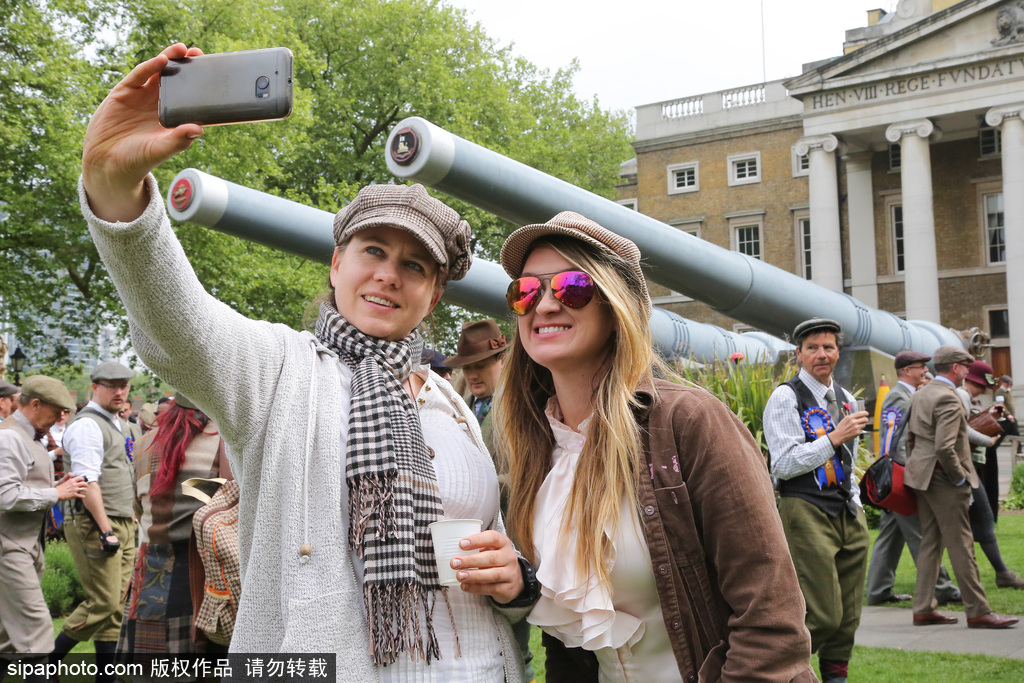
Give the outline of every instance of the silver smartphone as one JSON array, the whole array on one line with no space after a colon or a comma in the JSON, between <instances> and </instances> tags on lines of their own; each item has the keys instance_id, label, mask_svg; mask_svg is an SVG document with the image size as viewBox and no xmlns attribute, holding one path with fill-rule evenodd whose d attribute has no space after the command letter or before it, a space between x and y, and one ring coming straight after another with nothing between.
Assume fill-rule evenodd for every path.
<instances>
[{"instance_id":1,"label":"silver smartphone","mask_svg":"<svg viewBox=\"0 0 1024 683\"><path fill-rule=\"evenodd\" d=\"M221 53L171 60L161 73L159 100L159 121L164 127L171 128L187 123L214 125L285 119L291 114L293 97L293 54L288 48L273 48Z\"/></svg>"}]
</instances>

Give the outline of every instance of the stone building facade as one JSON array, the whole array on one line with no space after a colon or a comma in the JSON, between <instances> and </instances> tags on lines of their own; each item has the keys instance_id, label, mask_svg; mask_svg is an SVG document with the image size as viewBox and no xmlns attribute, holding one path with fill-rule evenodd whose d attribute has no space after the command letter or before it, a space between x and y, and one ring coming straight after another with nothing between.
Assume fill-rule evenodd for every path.
<instances>
[{"instance_id":1,"label":"stone building facade","mask_svg":"<svg viewBox=\"0 0 1024 683\"><path fill-rule=\"evenodd\" d=\"M869 26L848 31L843 56L807 65L797 78L637 107L636 161L624 167L619 200L647 215L723 247L748 254L835 291L845 291L868 306L883 309L910 320L928 321L958 330L976 327L992 335L991 361L1000 374L1024 367L1024 122L1024 0L901 0L894 12L870 11ZM651 286L656 303L687 318L742 332L748 325L665 288Z\"/></svg>"}]
</instances>

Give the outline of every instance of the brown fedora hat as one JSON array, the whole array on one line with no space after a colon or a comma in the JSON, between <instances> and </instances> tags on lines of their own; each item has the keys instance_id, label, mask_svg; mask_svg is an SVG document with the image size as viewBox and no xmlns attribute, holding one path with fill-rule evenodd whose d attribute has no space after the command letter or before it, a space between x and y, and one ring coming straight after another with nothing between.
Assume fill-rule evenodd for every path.
<instances>
[{"instance_id":1,"label":"brown fedora hat","mask_svg":"<svg viewBox=\"0 0 1024 683\"><path fill-rule=\"evenodd\" d=\"M503 352L507 346L506 339L493 319L482 320L464 323L458 342L456 355L444 360L449 367L456 368L471 364Z\"/></svg>"}]
</instances>

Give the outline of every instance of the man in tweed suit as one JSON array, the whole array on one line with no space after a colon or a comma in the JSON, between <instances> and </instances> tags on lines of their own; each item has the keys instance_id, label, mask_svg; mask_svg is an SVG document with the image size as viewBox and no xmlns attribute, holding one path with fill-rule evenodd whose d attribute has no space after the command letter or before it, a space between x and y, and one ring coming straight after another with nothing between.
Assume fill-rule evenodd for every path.
<instances>
[{"instance_id":1,"label":"man in tweed suit","mask_svg":"<svg viewBox=\"0 0 1024 683\"><path fill-rule=\"evenodd\" d=\"M905 543L909 547L913 560L917 562L921 539L921 528L918 514L907 516L888 510L882 510L880 519L879 532L873 546L868 572L867 599L869 605L904 602L912 599L911 595L895 594L893 590L895 575ZM895 356L895 366L898 380L885 397L882 408L883 413L890 408L897 408L900 417L894 428L898 430L900 424L907 420L909 407L914 393L922 386L927 363L932 357L910 350L902 350ZM961 601L960 592L952 583L945 567L940 567L939 577L935 589L935 596L940 604ZM906 439L904 434L891 448L889 454L895 462L906 465Z\"/></svg>"},{"instance_id":2,"label":"man in tweed suit","mask_svg":"<svg viewBox=\"0 0 1024 683\"><path fill-rule=\"evenodd\" d=\"M947 550L960 587L969 628L1006 628L1018 622L1017 617L1003 617L991 611L979 579L973 548L973 538L968 515L972 488L977 486L978 480L971 458L967 432L967 415L956 389L964 380L974 359L966 350L952 346L940 346L933 355L936 378L914 395L906 436L908 456L904 479L905 485L917 491L922 537L917 566L918 570L913 609L913 623L917 625L954 624L958 619L938 613L934 590L944 546Z\"/></svg>"}]
</instances>

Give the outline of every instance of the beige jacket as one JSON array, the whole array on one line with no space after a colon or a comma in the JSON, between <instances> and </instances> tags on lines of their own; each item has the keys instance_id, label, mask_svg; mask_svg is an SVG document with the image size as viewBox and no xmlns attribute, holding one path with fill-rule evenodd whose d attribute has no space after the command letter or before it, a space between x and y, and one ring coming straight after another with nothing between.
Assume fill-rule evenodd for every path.
<instances>
[{"instance_id":1,"label":"beige jacket","mask_svg":"<svg viewBox=\"0 0 1024 683\"><path fill-rule=\"evenodd\" d=\"M968 438L967 415L957 391L950 383L936 379L915 393L912 402L912 409L907 431L907 464L904 475L904 481L907 486L919 490L928 490L934 471L938 465L954 483L966 479L974 489L978 486L978 479L973 466Z\"/></svg>"}]
</instances>

